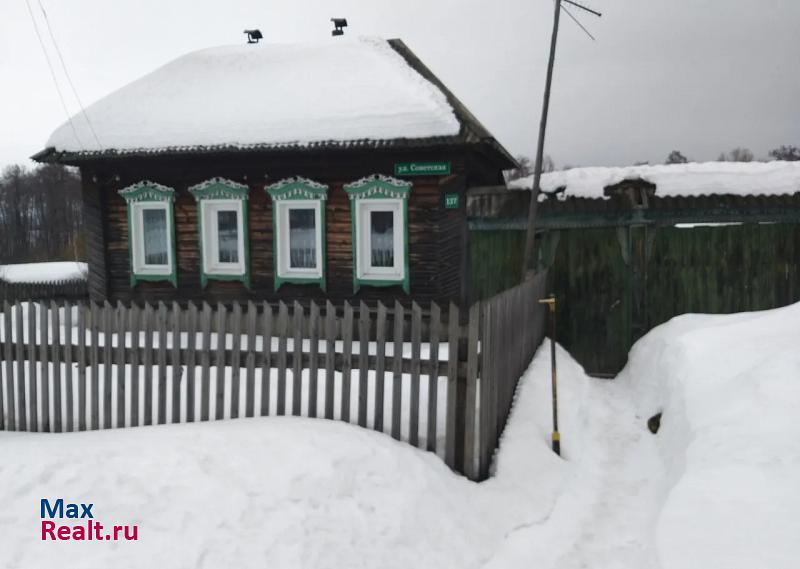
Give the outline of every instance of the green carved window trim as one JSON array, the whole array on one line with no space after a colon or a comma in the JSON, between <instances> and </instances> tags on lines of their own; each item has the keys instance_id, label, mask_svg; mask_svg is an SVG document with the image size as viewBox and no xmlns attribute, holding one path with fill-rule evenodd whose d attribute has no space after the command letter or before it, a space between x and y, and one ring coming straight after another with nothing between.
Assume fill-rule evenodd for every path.
<instances>
[{"instance_id":1,"label":"green carved window trim","mask_svg":"<svg viewBox=\"0 0 800 569\"><path fill-rule=\"evenodd\" d=\"M201 285L205 290L210 280L223 281L241 281L248 290L251 286L248 207L249 186L218 177L202 182L189 188L189 192L193 195L198 205L198 233L201 270ZM243 273L208 272L206 265L206 253L204 245L205 235L204 227L205 205L209 200L230 201L238 201L242 204L240 208L243 248Z\"/></svg>"},{"instance_id":2,"label":"green carved window trim","mask_svg":"<svg viewBox=\"0 0 800 569\"><path fill-rule=\"evenodd\" d=\"M128 241L130 272L129 286L134 289L140 282L168 282L177 288L177 262L174 205L175 195L175 189L154 182L145 180L132 185L117 192L126 202L128 230ZM146 273L136 270L135 250L137 246L134 240L134 213L138 205L143 205L149 203L166 204L168 229L167 233L171 243L168 248L169 260L169 270L160 274Z\"/></svg>"},{"instance_id":3,"label":"green carved window trim","mask_svg":"<svg viewBox=\"0 0 800 569\"><path fill-rule=\"evenodd\" d=\"M266 187L267 192L273 200L273 248L274 270L274 290L277 291L284 284L318 284L323 292L327 292L326 233L326 205L328 190L328 186L302 177L294 177L281 180ZM308 277L281 275L281 264L280 249L283 238L288 239L288 233L285 237L281 231L280 211L279 203L292 201L310 201L317 202L319 214L320 248L320 259L321 271L320 276L312 276Z\"/></svg>"},{"instance_id":4,"label":"green carved window trim","mask_svg":"<svg viewBox=\"0 0 800 569\"><path fill-rule=\"evenodd\" d=\"M406 294L410 294L410 279L408 225L408 200L412 186L410 182L379 174L374 174L343 186L349 198L351 206L351 223L353 254L353 287L356 294L362 286L384 287L400 285ZM403 276L399 278L370 278L360 277L359 256L359 245L360 241L358 215L358 204L365 200L397 200L401 203L403 246Z\"/></svg>"}]
</instances>

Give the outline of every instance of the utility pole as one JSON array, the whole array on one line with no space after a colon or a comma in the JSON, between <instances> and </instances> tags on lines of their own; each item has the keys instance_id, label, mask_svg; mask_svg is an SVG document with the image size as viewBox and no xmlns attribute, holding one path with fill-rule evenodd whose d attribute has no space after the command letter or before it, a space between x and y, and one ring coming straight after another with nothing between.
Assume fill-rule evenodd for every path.
<instances>
[{"instance_id":1,"label":"utility pole","mask_svg":"<svg viewBox=\"0 0 800 569\"><path fill-rule=\"evenodd\" d=\"M565 9L562 4L562 0L554 0L555 5L553 25L543 102L538 138L537 152L535 161L533 187L531 192L526 237L522 269L522 280L526 279L533 255L535 242L535 221L537 212L544 151L544 146L549 107L553 72L561 9ZM599 17L601 14L571 0L563 0L569 4L575 6ZM568 12L567 12L584 31L588 34L587 30Z\"/></svg>"}]
</instances>

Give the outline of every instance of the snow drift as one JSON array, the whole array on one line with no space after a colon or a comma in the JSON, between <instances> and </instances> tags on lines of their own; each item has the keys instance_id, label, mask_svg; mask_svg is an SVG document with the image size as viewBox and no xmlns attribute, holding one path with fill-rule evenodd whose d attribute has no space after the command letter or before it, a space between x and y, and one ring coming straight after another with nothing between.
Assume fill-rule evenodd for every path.
<instances>
[{"instance_id":1,"label":"snow drift","mask_svg":"<svg viewBox=\"0 0 800 569\"><path fill-rule=\"evenodd\" d=\"M632 348L629 363L618 379L629 388L642 420L663 411L659 433L654 437L663 462L665 500L655 528L655 540L663 569L686 569L716 567L751 569L758 566L773 569L796 567L800 532L800 422L796 421L800 402L800 303L782 309L731 315L683 315L651 331Z\"/></svg>"}]
</instances>

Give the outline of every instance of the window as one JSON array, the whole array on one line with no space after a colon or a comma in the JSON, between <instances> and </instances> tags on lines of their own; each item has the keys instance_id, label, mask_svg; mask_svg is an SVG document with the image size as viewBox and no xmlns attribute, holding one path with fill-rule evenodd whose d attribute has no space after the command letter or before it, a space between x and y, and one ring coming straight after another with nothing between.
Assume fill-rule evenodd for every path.
<instances>
[{"instance_id":1,"label":"window","mask_svg":"<svg viewBox=\"0 0 800 569\"><path fill-rule=\"evenodd\" d=\"M375 175L344 186L350 198L353 229L354 290L358 291L361 286L386 286L401 285L405 292L409 294L409 279L407 229L407 202L411 187L411 183L380 175Z\"/></svg>"},{"instance_id":2,"label":"window","mask_svg":"<svg viewBox=\"0 0 800 569\"><path fill-rule=\"evenodd\" d=\"M118 192L127 201L129 238L129 255L131 266L130 285L134 287L141 281L168 281L177 287L174 228L174 189L144 180Z\"/></svg>"},{"instance_id":3,"label":"window","mask_svg":"<svg viewBox=\"0 0 800 569\"><path fill-rule=\"evenodd\" d=\"M326 287L325 270L325 202L327 198L327 186L302 178L286 178L266 188L273 201L273 215L275 267L275 276L274 281L276 291L283 283L310 284L318 284L324 291Z\"/></svg>"},{"instance_id":4,"label":"window","mask_svg":"<svg viewBox=\"0 0 800 569\"><path fill-rule=\"evenodd\" d=\"M215 178L192 187L189 190L198 202L198 209L201 257L202 264L201 281L204 288L210 280L241 280L248 288L250 284L249 267L249 254L247 220L248 211L247 207L248 187L228 180Z\"/></svg>"}]
</instances>

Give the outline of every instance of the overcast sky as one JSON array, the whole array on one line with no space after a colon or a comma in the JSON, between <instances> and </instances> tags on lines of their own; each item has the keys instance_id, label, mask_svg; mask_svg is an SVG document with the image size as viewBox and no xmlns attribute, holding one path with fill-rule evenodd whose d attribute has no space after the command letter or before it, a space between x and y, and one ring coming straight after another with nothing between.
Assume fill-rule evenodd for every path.
<instances>
[{"instance_id":1,"label":"overcast sky","mask_svg":"<svg viewBox=\"0 0 800 569\"><path fill-rule=\"evenodd\" d=\"M760 158L778 144L800 144L800 2L796 0L584 0L604 14L600 19L573 11L598 39L593 43L568 17L562 17L546 151L558 165L624 165L639 161L662 162L670 150L678 149L694 160L709 160L736 146L748 146ZM331 16L348 17L347 34L402 38L512 153L534 155L552 17L552 0L41 0L77 91L86 105L183 53L210 46L243 42L245 28L260 27L268 42L297 42L329 36ZM0 166L21 161L39 150L65 117L31 21L25 0L0 0ZM59 67L37 0L30 1L55 66ZM64 77L58 74L71 113L79 109Z\"/></svg>"}]
</instances>

